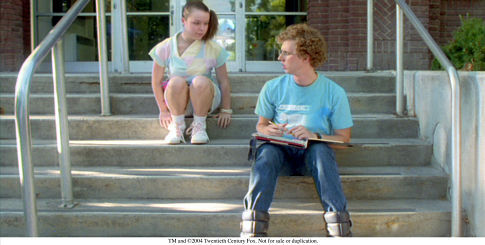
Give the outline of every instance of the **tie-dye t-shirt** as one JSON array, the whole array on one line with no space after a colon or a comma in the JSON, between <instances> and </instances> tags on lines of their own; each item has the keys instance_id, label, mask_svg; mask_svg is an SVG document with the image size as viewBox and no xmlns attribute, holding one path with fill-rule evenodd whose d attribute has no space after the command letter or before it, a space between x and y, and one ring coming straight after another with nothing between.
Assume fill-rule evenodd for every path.
<instances>
[{"instance_id":1,"label":"tie-dye t-shirt","mask_svg":"<svg viewBox=\"0 0 485 245\"><path fill-rule=\"evenodd\" d=\"M195 40L184 52L180 57L177 47L177 36L181 34L181 31L174 36L166 39L155 46L149 53L152 59L159 65L166 68L169 79L174 76L180 76L185 78L190 83L195 76L204 75L212 80L211 75L212 69L217 68L225 64L229 56L228 52L222 47L214 41L210 40L209 41Z\"/></svg>"}]
</instances>

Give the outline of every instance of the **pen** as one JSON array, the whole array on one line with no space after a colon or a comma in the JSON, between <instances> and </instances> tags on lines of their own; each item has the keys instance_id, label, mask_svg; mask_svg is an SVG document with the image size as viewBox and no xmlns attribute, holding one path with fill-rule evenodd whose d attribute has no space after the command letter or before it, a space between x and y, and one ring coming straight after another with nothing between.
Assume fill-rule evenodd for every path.
<instances>
[{"instance_id":1,"label":"pen","mask_svg":"<svg viewBox=\"0 0 485 245\"><path fill-rule=\"evenodd\" d=\"M281 126L272 121L269 121L270 123L279 128L280 131L285 132L287 131L286 126L285 124L285 126Z\"/></svg>"}]
</instances>

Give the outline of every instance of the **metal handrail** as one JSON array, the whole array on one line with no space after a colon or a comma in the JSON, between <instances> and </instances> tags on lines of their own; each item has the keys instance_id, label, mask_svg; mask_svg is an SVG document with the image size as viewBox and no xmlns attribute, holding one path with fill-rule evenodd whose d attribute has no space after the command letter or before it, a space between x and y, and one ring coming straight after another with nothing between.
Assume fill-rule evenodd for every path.
<instances>
[{"instance_id":1,"label":"metal handrail","mask_svg":"<svg viewBox=\"0 0 485 245\"><path fill-rule=\"evenodd\" d=\"M396 81L395 85L396 97L396 106L395 104L396 111L397 116L404 116L405 105L404 102L404 64L403 60L404 40L404 31L403 33L404 21L403 12L401 8L396 3L396 47L395 45L396 51Z\"/></svg>"},{"instance_id":2,"label":"metal handrail","mask_svg":"<svg viewBox=\"0 0 485 245\"><path fill-rule=\"evenodd\" d=\"M404 0L395 0L397 5L397 9L401 9L427 45L428 47L446 70L448 74L451 88L451 146L452 182L451 191L452 213L451 222L452 236L463 236L462 208L461 185L461 128L460 87L460 82L458 74L455 68L444 53L425 28ZM402 33L402 26L401 29L397 31Z\"/></svg>"},{"instance_id":3,"label":"metal handrail","mask_svg":"<svg viewBox=\"0 0 485 245\"><path fill-rule=\"evenodd\" d=\"M373 45L374 38L372 37L374 36L373 29L373 9L374 1L372 0L367 0L367 66L366 68L369 72L374 70L373 63L373 54L374 50Z\"/></svg>"},{"instance_id":4,"label":"metal handrail","mask_svg":"<svg viewBox=\"0 0 485 245\"><path fill-rule=\"evenodd\" d=\"M29 101L31 82L36 69L52 48L52 58L54 87L56 95L55 98L56 127L59 157L61 172L61 183L63 206L72 206L72 194L69 151L69 138L67 126L67 113L65 100L64 75L64 71L62 53L62 44L61 39L71 25L90 0L78 0L69 10L65 16L60 20L39 45L32 52L22 65L17 78L15 96L15 119L20 183L22 187L22 195L23 199L27 233L28 236L38 236L37 221L37 212L34 182L34 175L32 163L32 149L31 131L29 111Z\"/></svg>"},{"instance_id":5,"label":"metal handrail","mask_svg":"<svg viewBox=\"0 0 485 245\"><path fill-rule=\"evenodd\" d=\"M97 26L98 47L99 69L100 81L101 115L106 116L111 115L110 105L109 90L109 84L107 72L108 68L107 48L106 39L106 28L105 5L105 0L95 0L96 4Z\"/></svg>"},{"instance_id":6,"label":"metal handrail","mask_svg":"<svg viewBox=\"0 0 485 245\"><path fill-rule=\"evenodd\" d=\"M461 189L462 189L461 178L461 131L460 84L459 76L455 68L438 45L431 36L404 0L395 0L396 4L396 114L403 115L404 110L403 79L404 75L403 62L403 13L404 13L433 54L447 71L449 78L451 89L451 146L452 182L451 190L452 212L451 222L452 236L463 236L462 200ZM371 23L373 22L373 0L368 0L367 10L368 14L367 63L367 70L373 70L373 28Z\"/></svg>"}]
</instances>

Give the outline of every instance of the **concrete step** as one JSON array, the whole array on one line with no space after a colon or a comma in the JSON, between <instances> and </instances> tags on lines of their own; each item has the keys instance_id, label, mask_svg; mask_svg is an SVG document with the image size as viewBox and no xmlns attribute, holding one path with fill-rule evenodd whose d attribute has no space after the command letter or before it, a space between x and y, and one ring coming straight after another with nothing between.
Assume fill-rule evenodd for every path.
<instances>
[{"instance_id":1,"label":"concrete step","mask_svg":"<svg viewBox=\"0 0 485 245\"><path fill-rule=\"evenodd\" d=\"M322 73L342 86L348 93L357 92L384 93L393 93L395 90L395 77L394 72L389 72L388 71L371 73L363 72L322 72ZM141 73L137 74L109 74L110 92L115 93L152 93L150 73ZM260 91L265 82L283 74L284 73L230 73L229 78L233 92L244 93L256 93ZM66 91L69 93L99 93L99 74L66 74ZM36 74L31 85L31 93L52 93L53 89L52 74ZM15 85L17 77L17 73L0 73L0 91L3 93L13 93L15 90Z\"/></svg>"},{"instance_id":2,"label":"concrete step","mask_svg":"<svg viewBox=\"0 0 485 245\"><path fill-rule=\"evenodd\" d=\"M71 140L88 139L163 139L167 133L167 130L160 127L158 117L153 115L143 116L112 116L106 117L94 116L69 116L69 132ZM417 138L419 127L418 122L416 118L402 118L384 114L367 114L354 116L354 125L352 129L352 138ZM234 117L231 124L228 128L224 129L217 127L217 119L213 118L208 118L207 129L208 134L211 139L249 139L250 135L254 132L257 119L255 115L240 115ZM55 139L55 129L54 116L31 116L32 136L35 139ZM10 115L0 116L0 139L15 139L15 129L14 116ZM188 127L192 119L186 119Z\"/></svg>"},{"instance_id":3,"label":"concrete step","mask_svg":"<svg viewBox=\"0 0 485 245\"><path fill-rule=\"evenodd\" d=\"M240 232L239 225L243 208L242 199L224 200L189 200L145 199L134 200L118 199L78 199L79 204L73 209L59 209L59 200L38 199L39 219L39 235L52 237L59 236L71 237L86 236L112 237L125 236L135 237L139 236L154 237L166 236L173 237L238 237ZM435 200L396 199L398 200L349 200L349 209L353 225L353 236L362 237L372 236L377 237L437 237L450 235L450 205L448 201ZM280 237L300 237L325 236L321 205L313 200L304 199L302 200L275 200L270 211L269 235ZM25 227L21 199L0 199L0 236L25 236Z\"/></svg>"},{"instance_id":4,"label":"concrete step","mask_svg":"<svg viewBox=\"0 0 485 245\"><path fill-rule=\"evenodd\" d=\"M158 115L159 111L152 93L137 94L133 93L117 94L112 93L110 96L111 111L114 115L137 114L151 114ZM353 114L378 113L393 113L395 110L395 95L390 93L349 93L348 95ZM68 113L76 115L83 114L101 114L100 98L99 94L72 94L66 96ZM253 114L257 101L258 93L232 93L232 107L235 114ZM30 97L30 113L33 115L54 114L54 96L51 94L32 94ZM13 116L15 107L14 94L0 94L0 107L2 107L5 114Z\"/></svg>"},{"instance_id":5,"label":"concrete step","mask_svg":"<svg viewBox=\"0 0 485 245\"><path fill-rule=\"evenodd\" d=\"M159 166L250 166L247 157L249 147L247 139L233 140L214 140L206 145L191 145L190 143L172 146L164 144L159 140L70 140L70 148L72 165L81 167L98 166L126 166L146 167ZM352 141L355 145L351 148L336 150L336 156L339 166L421 166L428 165L432 152L432 145L421 140L415 139L353 139ZM55 140L34 140L33 145L32 159L35 166L58 166L57 146ZM0 140L0 166L17 166L17 149L15 140Z\"/></svg>"},{"instance_id":6,"label":"concrete step","mask_svg":"<svg viewBox=\"0 0 485 245\"><path fill-rule=\"evenodd\" d=\"M183 199L241 199L247 192L250 167L154 167L150 168L126 167L74 167L72 171L73 179L73 193L76 198L156 198ZM445 198L447 186L447 176L443 171L430 167L341 167L340 172L344 191L348 199L396 199L400 198L425 199L434 199ZM318 198L312 176L280 176L275 198ZM36 191L39 198L55 198L60 197L60 189L59 170L55 167L35 167L35 174ZM20 193L18 167L1 167L0 172L0 198L20 198Z\"/></svg>"}]
</instances>

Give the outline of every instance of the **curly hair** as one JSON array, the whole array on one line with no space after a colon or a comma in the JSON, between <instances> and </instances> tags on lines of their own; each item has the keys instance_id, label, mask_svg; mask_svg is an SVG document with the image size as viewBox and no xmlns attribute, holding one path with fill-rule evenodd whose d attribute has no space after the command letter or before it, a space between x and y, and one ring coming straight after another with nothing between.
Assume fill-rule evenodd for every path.
<instances>
[{"instance_id":1,"label":"curly hair","mask_svg":"<svg viewBox=\"0 0 485 245\"><path fill-rule=\"evenodd\" d=\"M280 45L285 41L290 40L296 41L296 51L298 56L301 57L310 56L310 63L312 67L316 68L324 63L327 59L327 45L325 40L322 34L316 29L311 27L306 24L295 24L288 27L282 32L278 35L277 40Z\"/></svg>"}]
</instances>

